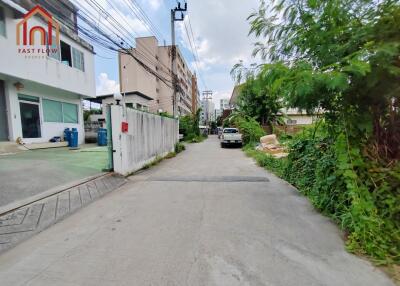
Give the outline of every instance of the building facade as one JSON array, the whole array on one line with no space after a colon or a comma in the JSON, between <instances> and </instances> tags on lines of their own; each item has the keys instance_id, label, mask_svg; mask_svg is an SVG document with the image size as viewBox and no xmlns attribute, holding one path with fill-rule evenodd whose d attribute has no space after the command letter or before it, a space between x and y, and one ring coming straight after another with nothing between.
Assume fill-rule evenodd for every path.
<instances>
[{"instance_id":1,"label":"building facade","mask_svg":"<svg viewBox=\"0 0 400 286\"><path fill-rule=\"evenodd\" d=\"M215 104L209 99L203 99L201 102L201 107L200 120L201 124L205 125L209 125L210 123L211 122L216 120L215 113Z\"/></svg>"},{"instance_id":2,"label":"building facade","mask_svg":"<svg viewBox=\"0 0 400 286\"><path fill-rule=\"evenodd\" d=\"M232 110L236 108L242 85L239 85L235 86L232 92L232 94L229 100L229 109L233 109Z\"/></svg>"},{"instance_id":3,"label":"building facade","mask_svg":"<svg viewBox=\"0 0 400 286\"><path fill-rule=\"evenodd\" d=\"M136 109L142 111L149 112L151 103L153 99L150 98L145 95L138 92L128 92L124 93L121 102L118 103L121 105L125 105L126 108L131 108ZM94 122L106 123L107 105L113 105L118 104L114 98L114 94L109 94L107 95L100 95L95 98L89 99L90 102L100 104L101 106L101 114L94 114L90 115L89 120L90 123L96 123Z\"/></svg>"},{"instance_id":4,"label":"building facade","mask_svg":"<svg viewBox=\"0 0 400 286\"><path fill-rule=\"evenodd\" d=\"M157 39L153 37L136 38L136 47L131 50L132 54L144 64L144 66L136 60L130 55L125 53L119 53L119 65L121 93L128 92L139 92L151 98L150 112L166 112L173 115L173 93L171 75L171 46L159 46ZM179 115L191 114L194 110L193 105L198 100L193 98L193 94L197 94L197 80L193 81L193 75L178 48L176 60L179 91L177 95L177 110ZM151 73L147 70L145 65L154 71L158 76Z\"/></svg>"},{"instance_id":5,"label":"building facade","mask_svg":"<svg viewBox=\"0 0 400 286\"><path fill-rule=\"evenodd\" d=\"M221 114L223 110L230 109L229 99L220 99L220 107L219 109L221 110Z\"/></svg>"},{"instance_id":6,"label":"building facade","mask_svg":"<svg viewBox=\"0 0 400 286\"><path fill-rule=\"evenodd\" d=\"M84 130L82 106L82 98L95 97L94 53L93 47L79 37L76 32L76 16L71 12L68 22L62 22L67 16L54 14L50 11L50 7L43 6L43 10L35 8L40 1L16 1L0 0L0 136L0 141L15 141L19 139L26 143L37 143L48 142L52 137L62 136L64 128L77 128L79 133L79 144L84 141ZM35 26L48 26L48 21L53 21L48 15L52 15L59 25L59 33L54 32L51 43L47 36L51 32L40 33L32 32ZM25 29L31 29L28 43ZM61 1L72 6L68 1ZM25 28L18 30L21 25Z\"/></svg>"}]
</instances>

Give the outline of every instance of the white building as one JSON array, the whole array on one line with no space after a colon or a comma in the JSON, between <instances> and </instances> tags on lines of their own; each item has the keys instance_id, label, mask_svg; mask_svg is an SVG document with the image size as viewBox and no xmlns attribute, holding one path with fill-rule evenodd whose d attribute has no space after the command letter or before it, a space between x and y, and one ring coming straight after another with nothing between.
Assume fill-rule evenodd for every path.
<instances>
[{"instance_id":1,"label":"white building","mask_svg":"<svg viewBox=\"0 0 400 286\"><path fill-rule=\"evenodd\" d=\"M220 109L215 109L215 119L219 119L217 118L220 117L222 114L222 110Z\"/></svg>"},{"instance_id":2,"label":"white building","mask_svg":"<svg viewBox=\"0 0 400 286\"><path fill-rule=\"evenodd\" d=\"M220 99L220 106L221 114L223 110L230 109L229 99Z\"/></svg>"},{"instance_id":3,"label":"white building","mask_svg":"<svg viewBox=\"0 0 400 286\"><path fill-rule=\"evenodd\" d=\"M215 107L214 103L210 100L203 99L201 102L201 110L200 119L201 123L207 125L211 122L216 120L215 115Z\"/></svg>"},{"instance_id":4,"label":"white building","mask_svg":"<svg viewBox=\"0 0 400 286\"><path fill-rule=\"evenodd\" d=\"M55 19L66 19L64 15L55 15L44 7L53 19L49 18L41 9L31 10L39 1L20 1L0 0L0 124L0 141L15 141L20 137L25 143L48 142L53 136L62 136L64 128L77 128L79 133L79 144L84 141L84 131L81 98L95 96L94 56L93 47L78 37L76 30L76 10L68 0L62 0L54 3L62 3L71 7L67 23L61 21L51 22ZM55 28L59 22L59 38L56 29L51 30L53 43L49 43L47 36L50 32L48 28L50 21ZM63 13L69 14L66 7ZM43 30L34 27L39 25ZM26 14L30 9L32 13ZM19 33L16 28L20 26ZM30 29L28 34L25 29Z\"/></svg>"},{"instance_id":5,"label":"white building","mask_svg":"<svg viewBox=\"0 0 400 286\"><path fill-rule=\"evenodd\" d=\"M119 104L121 105L125 105L126 107L148 112L150 111L150 106L153 99L139 92L128 92L122 94L123 98ZM116 104L113 93L106 95L101 95L89 100L90 102L101 104L102 108L102 114L94 114L90 115L90 122L105 122L106 120L107 109L107 105L111 105Z\"/></svg>"},{"instance_id":6,"label":"white building","mask_svg":"<svg viewBox=\"0 0 400 286\"><path fill-rule=\"evenodd\" d=\"M281 110L281 112L285 117L284 122L288 125L309 125L314 123L316 119L316 116L310 115L303 111L303 112L298 109L294 108L285 108Z\"/></svg>"}]
</instances>

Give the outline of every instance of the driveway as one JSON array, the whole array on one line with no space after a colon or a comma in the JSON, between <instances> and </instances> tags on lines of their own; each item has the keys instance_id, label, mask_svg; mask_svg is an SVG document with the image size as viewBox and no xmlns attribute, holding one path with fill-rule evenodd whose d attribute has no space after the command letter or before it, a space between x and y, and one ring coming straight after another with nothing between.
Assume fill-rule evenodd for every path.
<instances>
[{"instance_id":1,"label":"driveway","mask_svg":"<svg viewBox=\"0 0 400 286\"><path fill-rule=\"evenodd\" d=\"M98 174L106 167L107 161L107 151L103 148L98 148L94 145L85 145L80 150L76 151L69 150L69 148L58 148L34 150L26 151L12 155L0 156L0 207L36 195L53 188Z\"/></svg>"},{"instance_id":2,"label":"driveway","mask_svg":"<svg viewBox=\"0 0 400 286\"><path fill-rule=\"evenodd\" d=\"M187 146L187 150L176 158L164 161L154 168L130 178L130 182L118 190L95 202L59 223L0 256L0 280L2 285L205 285L270 285L295 286L304 285L361 286L394 285L385 275L366 261L346 252L338 228L326 218L314 211L307 199L299 195L294 188L257 166L238 149L220 149L218 141L214 136L204 142Z\"/></svg>"}]
</instances>

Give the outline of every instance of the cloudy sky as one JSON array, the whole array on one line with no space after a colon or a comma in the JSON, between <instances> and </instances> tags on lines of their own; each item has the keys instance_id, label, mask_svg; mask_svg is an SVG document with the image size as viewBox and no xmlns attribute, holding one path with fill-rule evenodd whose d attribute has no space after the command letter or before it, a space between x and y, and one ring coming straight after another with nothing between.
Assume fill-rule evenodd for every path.
<instances>
[{"instance_id":1,"label":"cloudy sky","mask_svg":"<svg viewBox=\"0 0 400 286\"><path fill-rule=\"evenodd\" d=\"M250 13L257 9L260 0L188 0L188 16L192 26L200 61L197 65L207 87L214 92L213 100L219 108L219 98L229 98L231 94L234 84L230 76L231 67L240 60L250 63L256 61L250 57L255 39L248 37L249 25L246 19ZM96 47L96 61L97 94L112 93L119 88L118 69L118 61L115 53ZM170 42L170 9L176 6L176 0L141 0L137 1L155 25L161 32L169 45ZM184 55L186 60L192 67L196 66L190 50L184 26L178 22L177 27L177 42ZM151 33L125 8L125 15L136 36L147 36ZM116 8L119 0L111 0L114 4ZM204 91L204 86L200 80L200 89ZM105 6L109 10L113 8Z\"/></svg>"}]
</instances>

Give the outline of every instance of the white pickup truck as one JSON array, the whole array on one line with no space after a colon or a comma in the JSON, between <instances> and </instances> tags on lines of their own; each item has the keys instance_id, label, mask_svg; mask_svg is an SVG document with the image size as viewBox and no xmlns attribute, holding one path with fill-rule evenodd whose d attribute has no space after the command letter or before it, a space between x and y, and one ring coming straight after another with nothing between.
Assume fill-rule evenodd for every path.
<instances>
[{"instance_id":1,"label":"white pickup truck","mask_svg":"<svg viewBox=\"0 0 400 286\"><path fill-rule=\"evenodd\" d=\"M224 128L222 132L221 139L221 147L223 148L226 146L231 145L242 146L242 134L240 134L238 129L236 128Z\"/></svg>"}]
</instances>

